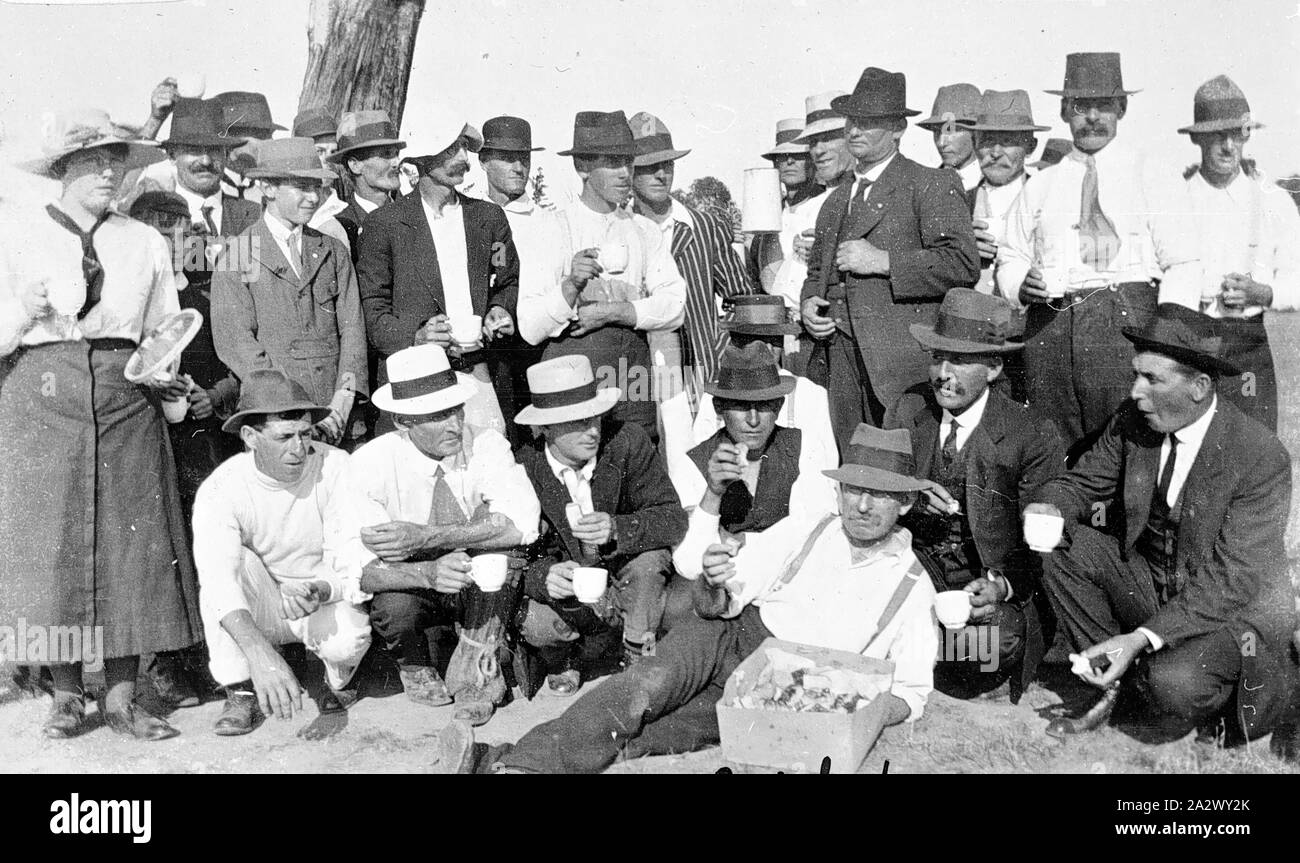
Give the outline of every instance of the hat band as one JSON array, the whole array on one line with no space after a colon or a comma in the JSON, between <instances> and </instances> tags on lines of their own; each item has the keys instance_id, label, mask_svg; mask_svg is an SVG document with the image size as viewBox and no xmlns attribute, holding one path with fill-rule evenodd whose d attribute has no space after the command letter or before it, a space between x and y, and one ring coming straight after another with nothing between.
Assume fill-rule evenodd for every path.
<instances>
[{"instance_id":1,"label":"hat band","mask_svg":"<svg viewBox=\"0 0 1300 863\"><path fill-rule=\"evenodd\" d=\"M512 138L502 137L500 138L487 138L482 145L481 150L496 150L508 152L519 152L531 150L531 141L518 138Z\"/></svg>"},{"instance_id":2,"label":"hat band","mask_svg":"<svg viewBox=\"0 0 1300 863\"><path fill-rule=\"evenodd\" d=\"M852 444L847 449L841 467L845 468L853 466L872 468L912 477L915 471L915 463L911 454Z\"/></svg>"},{"instance_id":3,"label":"hat band","mask_svg":"<svg viewBox=\"0 0 1300 863\"><path fill-rule=\"evenodd\" d=\"M1005 342L1004 334L997 332L995 325L989 321L959 317L941 312L934 327L935 335L952 339L976 342L994 347L1001 347Z\"/></svg>"},{"instance_id":4,"label":"hat band","mask_svg":"<svg viewBox=\"0 0 1300 863\"><path fill-rule=\"evenodd\" d=\"M976 117L975 125L1004 125L1031 126L1035 125L1031 116L1022 114L981 114Z\"/></svg>"},{"instance_id":5,"label":"hat band","mask_svg":"<svg viewBox=\"0 0 1300 863\"><path fill-rule=\"evenodd\" d=\"M381 122L358 126L352 134L341 136L340 140L347 148L365 145L368 141L387 140L395 140L399 136L396 127L390 122Z\"/></svg>"},{"instance_id":6,"label":"hat band","mask_svg":"<svg viewBox=\"0 0 1300 863\"><path fill-rule=\"evenodd\" d=\"M743 307L743 312L739 309L734 313L729 323L733 325L760 325L783 324L788 322L784 304L765 304L747 305Z\"/></svg>"},{"instance_id":7,"label":"hat band","mask_svg":"<svg viewBox=\"0 0 1300 863\"><path fill-rule=\"evenodd\" d=\"M807 114L805 122L806 126L819 121L830 119L839 119L843 116L833 109L827 108L813 111Z\"/></svg>"},{"instance_id":8,"label":"hat band","mask_svg":"<svg viewBox=\"0 0 1300 863\"><path fill-rule=\"evenodd\" d=\"M671 135L667 133L661 133L644 137L636 140L636 146L639 154L647 154L674 149L672 142Z\"/></svg>"},{"instance_id":9,"label":"hat band","mask_svg":"<svg viewBox=\"0 0 1300 863\"><path fill-rule=\"evenodd\" d=\"M391 388L394 399L401 400L413 399L428 395L453 386L457 383L455 372L450 369L416 378L391 382Z\"/></svg>"},{"instance_id":10,"label":"hat band","mask_svg":"<svg viewBox=\"0 0 1300 863\"><path fill-rule=\"evenodd\" d=\"M531 397L533 406L540 409L550 409L570 406L593 400L597 397L597 388L595 379L571 389L548 392L541 392L533 391Z\"/></svg>"},{"instance_id":11,"label":"hat band","mask_svg":"<svg viewBox=\"0 0 1300 863\"><path fill-rule=\"evenodd\" d=\"M775 365L756 368L739 368L723 367L719 372L717 383L717 388L722 391L755 391L769 389L777 386L781 383L779 371Z\"/></svg>"}]
</instances>

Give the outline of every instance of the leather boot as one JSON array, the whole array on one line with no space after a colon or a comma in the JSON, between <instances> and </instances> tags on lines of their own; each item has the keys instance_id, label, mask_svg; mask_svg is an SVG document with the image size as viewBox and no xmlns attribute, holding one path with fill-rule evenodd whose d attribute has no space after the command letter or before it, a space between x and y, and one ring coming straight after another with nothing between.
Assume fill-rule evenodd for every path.
<instances>
[{"instance_id":1,"label":"leather boot","mask_svg":"<svg viewBox=\"0 0 1300 863\"><path fill-rule=\"evenodd\" d=\"M85 730L85 698L84 693L55 692L52 706L42 729L44 735L52 739L69 739L77 736Z\"/></svg>"},{"instance_id":2,"label":"leather boot","mask_svg":"<svg viewBox=\"0 0 1300 863\"><path fill-rule=\"evenodd\" d=\"M1094 730L1107 722L1118 698L1120 689L1118 682L1106 688L1101 697L1092 707L1081 716L1076 718L1057 718L1052 720L1046 728L1046 733L1051 736L1061 738Z\"/></svg>"},{"instance_id":3,"label":"leather boot","mask_svg":"<svg viewBox=\"0 0 1300 863\"><path fill-rule=\"evenodd\" d=\"M119 734L143 741L159 741L178 736L180 731L161 718L153 715L141 705L131 702L126 705L124 709L112 710L107 709L105 698L98 701L99 710L104 719L106 725Z\"/></svg>"},{"instance_id":4,"label":"leather boot","mask_svg":"<svg viewBox=\"0 0 1300 863\"><path fill-rule=\"evenodd\" d=\"M187 671L180 652L156 653L146 672L146 676L162 701L175 708L186 708L200 705L199 695L189 680Z\"/></svg>"},{"instance_id":5,"label":"leather boot","mask_svg":"<svg viewBox=\"0 0 1300 863\"><path fill-rule=\"evenodd\" d=\"M249 733L255 729L265 718L259 706L256 694L251 690L238 690L227 687L226 701L222 711L214 723L213 732L219 736L237 736Z\"/></svg>"}]
</instances>

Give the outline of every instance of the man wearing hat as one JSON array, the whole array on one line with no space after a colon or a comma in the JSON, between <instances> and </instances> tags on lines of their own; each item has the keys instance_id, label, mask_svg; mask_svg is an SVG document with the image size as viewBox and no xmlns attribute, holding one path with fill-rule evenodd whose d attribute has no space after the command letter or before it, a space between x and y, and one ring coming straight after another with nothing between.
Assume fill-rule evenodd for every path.
<instances>
[{"instance_id":1,"label":"man wearing hat","mask_svg":"<svg viewBox=\"0 0 1300 863\"><path fill-rule=\"evenodd\" d=\"M277 369L257 369L244 379L237 412L223 424L223 430L240 438L246 451L223 462L200 487L194 509L194 554L200 579L200 606L215 680L226 689L227 701L212 730L220 736L249 734L269 713L283 719L302 709L302 686L276 648L279 644L302 643L324 663L327 688L316 695L321 713L342 711L356 701L355 687L347 688L371 643L370 620L362 604L371 598L360 589L361 569L375 557L362 544L356 506L361 497L353 485L346 452L313 441L313 430L332 410L313 401L302 386Z\"/></svg>"},{"instance_id":2,"label":"man wearing hat","mask_svg":"<svg viewBox=\"0 0 1300 863\"><path fill-rule=\"evenodd\" d=\"M400 152L407 144L399 139L397 126L391 122L385 110L345 112L336 130L336 148L326 159L342 169L345 193L343 199L346 207L335 215L349 236L354 263L359 253L358 237L363 223L368 214L393 200L400 187L398 164Z\"/></svg>"},{"instance_id":3,"label":"man wearing hat","mask_svg":"<svg viewBox=\"0 0 1300 863\"><path fill-rule=\"evenodd\" d=\"M783 191L782 226L780 233L759 233L754 235L746 254L746 268L752 282L770 294L779 293L787 299L792 311L797 311L799 282L792 291L779 291L777 277L784 261L793 257L793 238L815 224L815 213L809 216L810 201L826 189L816 182L814 168L807 144L796 141L804 130L804 120L799 117L778 121L775 146L762 155L778 170Z\"/></svg>"},{"instance_id":4,"label":"man wearing hat","mask_svg":"<svg viewBox=\"0 0 1300 863\"><path fill-rule=\"evenodd\" d=\"M865 69L853 94L835 99L833 109L846 116L846 141L857 162L853 181L836 188L820 211L802 294L802 319L806 331L817 340L827 368L833 425L842 453L854 428L865 420L880 424L886 409L910 387L926 380L926 364L911 342L908 326L934 323L942 296L951 288L973 284L978 274L978 255L961 185L954 173L922 167L898 153L898 144L906 128L906 117L919 113L905 107L906 77L873 67Z\"/></svg>"},{"instance_id":5,"label":"man wearing hat","mask_svg":"<svg viewBox=\"0 0 1300 863\"><path fill-rule=\"evenodd\" d=\"M974 140L970 125L975 122L981 103L980 89L966 82L940 86L929 118L915 122L916 125L932 132L935 147L941 159L941 167L956 171L961 177L963 188L969 191L975 188L981 178L980 166L974 146Z\"/></svg>"},{"instance_id":6,"label":"man wearing hat","mask_svg":"<svg viewBox=\"0 0 1300 863\"><path fill-rule=\"evenodd\" d=\"M919 476L934 481L935 487L902 521L912 531L914 552L926 565L937 590L966 590L972 605L971 623L963 630L944 634L950 645L936 669L936 688L959 697L992 689L1019 670L1015 699L1032 678L1045 647L1035 600L1045 607L1040 590L1041 558L1026 547L1019 525L1023 501L1064 467L1064 446L1052 422L991 386L1002 373L1005 358L1023 346L1005 339L1011 325L1011 309L1001 299L961 287L945 294L935 325L913 324L911 334L929 357L928 385L903 396L886 417L888 427L907 429L912 435ZM991 646L993 653L970 650L974 646Z\"/></svg>"},{"instance_id":7,"label":"man wearing hat","mask_svg":"<svg viewBox=\"0 0 1300 863\"><path fill-rule=\"evenodd\" d=\"M1219 394L1275 432L1277 421L1277 386L1273 358L1264 321L1264 310L1294 310L1300 306L1300 215L1287 193L1263 177L1243 151L1254 130L1262 126L1252 118L1244 93L1227 77L1220 75L1199 87L1194 98L1194 124L1181 129L1201 151L1201 163L1185 172L1185 195L1168 228L1193 235L1199 258L1195 263L1170 269L1161 284L1160 301L1175 302L1217 319L1228 360L1243 371L1242 378L1221 377Z\"/></svg>"},{"instance_id":8,"label":"man wearing hat","mask_svg":"<svg viewBox=\"0 0 1300 863\"><path fill-rule=\"evenodd\" d=\"M285 127L274 122L265 95L257 92L241 91L228 91L213 96L212 100L221 112L222 126L230 136L242 139L244 143L231 152L226 182L237 195L257 201L258 186L247 173L258 163L258 149L261 141L271 140L275 132L286 131Z\"/></svg>"},{"instance_id":9,"label":"man wearing hat","mask_svg":"<svg viewBox=\"0 0 1300 863\"><path fill-rule=\"evenodd\" d=\"M383 357L414 344L432 342L446 349L456 367L472 375L480 385L465 409L472 424L495 428L518 444L516 428L510 424L515 412L510 348L517 342L515 320L519 281L519 261L506 215L497 204L466 196L457 190L469 168L469 153L479 151L484 138L453 109L435 104L427 111L428 138L440 149L433 155L413 157L420 175L416 190L368 217L357 264L370 344ZM376 430L389 430L382 415ZM461 334L458 341L452 338L453 327Z\"/></svg>"},{"instance_id":10,"label":"man wearing hat","mask_svg":"<svg viewBox=\"0 0 1300 863\"><path fill-rule=\"evenodd\" d=\"M660 644L656 655L609 679L574 703L560 718L531 729L515 745L490 749L478 759L482 769L503 772L599 772L624 753L629 757L690 751L720 742L715 709L725 683L736 667L769 637L862 654L894 663L893 681L884 698L886 725L920 718L932 687L932 670L939 646L933 616L934 590L910 547L910 532L895 523L929 482L915 478L909 434L900 430L886 432L864 425L854 432L840 468L823 472L839 484L839 515L793 515L761 534L752 534L742 547L716 543L703 554L701 575L693 581L696 615L673 628ZM446 763L464 763L472 759L451 757Z\"/></svg>"},{"instance_id":11,"label":"man wearing hat","mask_svg":"<svg viewBox=\"0 0 1300 863\"><path fill-rule=\"evenodd\" d=\"M1064 88L1047 92L1061 96L1061 118L1071 129L1075 149L1057 165L1041 171L1028 181L1008 216L1005 243L1001 244L995 277L1002 295L1027 307L1024 356L1029 401L1057 423L1068 444L1100 430L1129 391L1131 346L1121 335L1122 327L1145 322L1155 309L1157 289L1153 283L1163 269L1180 258L1174 244L1161 249L1153 243L1152 224L1155 215L1169 208L1174 179L1162 179L1151 163L1115 137L1133 91L1124 90L1118 53L1079 53L1067 55Z\"/></svg>"},{"instance_id":12,"label":"man wearing hat","mask_svg":"<svg viewBox=\"0 0 1300 863\"><path fill-rule=\"evenodd\" d=\"M621 397L617 386L598 389L591 362L582 355L565 355L541 362L527 371L533 402L518 415L517 422L539 428L541 435L518 453L542 507L542 537L531 553L524 589L531 602L524 635L540 651L550 673L549 688L557 694L570 695L580 686L581 669L577 666L574 647L583 646L588 657L621 626L625 661L632 663L654 650L655 636L663 616L665 587L672 572L671 550L684 536L687 519L652 441L639 424L608 417ZM572 581L577 566L595 566L608 570L610 590L592 606L577 601ZM574 645L581 635L589 644Z\"/></svg>"},{"instance_id":13,"label":"man wearing hat","mask_svg":"<svg viewBox=\"0 0 1300 863\"><path fill-rule=\"evenodd\" d=\"M331 170L329 158L337 148L336 123L324 108L307 108L295 117L291 136L311 138L315 143L315 148L324 169ZM336 193L337 180L325 187L326 196L318 207L309 224L313 228L337 239L350 249L352 241L346 229L336 217L349 206Z\"/></svg>"},{"instance_id":14,"label":"man wearing hat","mask_svg":"<svg viewBox=\"0 0 1300 863\"><path fill-rule=\"evenodd\" d=\"M1215 333L1213 319L1175 304L1161 304L1148 327L1123 331L1136 350L1130 399L1113 417L1092 449L1069 471L1039 490L1025 518L1063 517L1066 537L1046 561L1045 585L1072 646L1091 667L1079 675L1105 692L1100 702L1080 719L1054 719L1047 732L1059 736L1087 731L1103 723L1116 700L1121 680L1128 682L1162 730L1175 740L1196 727L1226 721L1229 739L1257 739L1284 721L1293 722L1300 675L1290 641L1297 623L1284 546L1285 518L1291 495L1290 458L1278 439L1216 393L1216 379L1240 371L1224 360L1222 339ZM1095 528L1109 506L1109 531Z\"/></svg>"},{"instance_id":15,"label":"man wearing hat","mask_svg":"<svg viewBox=\"0 0 1300 863\"><path fill-rule=\"evenodd\" d=\"M545 359L576 354L587 356L603 380L612 374L617 380L622 398L614 409L614 419L638 422L654 441L658 436L655 403L648 384L656 379L648 337L652 333L670 333L680 328L685 318L686 288L661 229L647 220L635 218L625 207L632 190L635 142L624 112L582 111L575 116L573 147L556 155L571 156L584 187L578 199L554 212L563 238L553 266L561 278L545 286L527 286L520 300L521 332L529 343L544 344Z\"/></svg>"},{"instance_id":16,"label":"man wearing hat","mask_svg":"<svg viewBox=\"0 0 1300 863\"><path fill-rule=\"evenodd\" d=\"M357 506L363 525L360 540L379 558L364 568L360 587L372 595L371 622L398 662L401 681L410 700L431 706L458 703L457 717L482 725L507 695L497 652L504 648L505 626L518 606L517 580L491 593L473 584L471 555L508 550L533 543L538 535L539 504L524 469L516 463L508 441L498 432L466 424L464 406L476 388L473 378L452 371L445 352L435 344L422 344L397 352L386 359L388 383L374 392L374 405L393 416L396 428L359 448L350 459L356 485L364 496ZM455 625L460 641L448 665L447 683L439 674L426 629Z\"/></svg>"},{"instance_id":17,"label":"man wearing hat","mask_svg":"<svg viewBox=\"0 0 1300 863\"><path fill-rule=\"evenodd\" d=\"M239 236L240 248L248 250L248 260L241 260L239 268L226 267L213 275L212 319L215 346L219 357L244 381L256 369L279 369L303 387L314 401L331 409L319 428L326 442L338 444L358 433L349 420L356 395L370 393L366 362L366 333L352 261L343 243L307 226L321 198L323 185L337 175L322 169L310 138L287 138L263 142L259 150L259 166L248 173L259 181L266 204L264 216Z\"/></svg>"}]
</instances>

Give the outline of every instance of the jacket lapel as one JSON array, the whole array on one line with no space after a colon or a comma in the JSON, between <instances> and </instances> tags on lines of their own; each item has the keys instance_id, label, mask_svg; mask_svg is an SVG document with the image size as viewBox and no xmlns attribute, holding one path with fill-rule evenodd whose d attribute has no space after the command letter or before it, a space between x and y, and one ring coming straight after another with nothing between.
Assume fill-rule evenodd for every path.
<instances>
[{"instance_id":1,"label":"jacket lapel","mask_svg":"<svg viewBox=\"0 0 1300 863\"><path fill-rule=\"evenodd\" d=\"M1126 541L1125 548L1132 548L1145 528L1150 515L1151 500L1157 483L1160 454L1163 436L1153 432L1144 434L1142 428L1138 428L1131 445L1126 448L1125 461L1124 504ZM1129 422L1140 422L1145 427L1145 420L1130 418Z\"/></svg>"},{"instance_id":2,"label":"jacket lapel","mask_svg":"<svg viewBox=\"0 0 1300 863\"><path fill-rule=\"evenodd\" d=\"M890 204L890 198L902 184L904 167L902 163L904 159L901 153L895 155L890 163L870 188L866 201L854 211L852 218L842 233L842 239L847 240L863 238L873 230L880 221Z\"/></svg>"},{"instance_id":3,"label":"jacket lapel","mask_svg":"<svg viewBox=\"0 0 1300 863\"><path fill-rule=\"evenodd\" d=\"M1230 439L1227 427L1232 418L1225 409L1225 404L1221 399L1197 455L1192 465L1182 491L1180 519L1178 537L1178 561L1180 570L1193 548L1210 548L1214 539L1208 538L1203 542L1197 542L1192 532L1203 524L1203 515L1208 509L1212 494L1222 494L1223 489L1230 486L1226 481L1225 442Z\"/></svg>"},{"instance_id":4,"label":"jacket lapel","mask_svg":"<svg viewBox=\"0 0 1300 863\"><path fill-rule=\"evenodd\" d=\"M401 207L400 220L407 226L409 247L417 262L415 268L424 287L434 294L441 306L443 294L436 250L429 223L424 211L423 202L417 189L397 200L396 205Z\"/></svg>"},{"instance_id":5,"label":"jacket lapel","mask_svg":"<svg viewBox=\"0 0 1300 863\"><path fill-rule=\"evenodd\" d=\"M457 199L462 208L462 214L466 245L467 277L473 310L485 311L487 307L487 292L488 286L485 281L475 278L475 273L489 272L489 262L483 259L483 255L491 253L492 241L482 220L483 210L478 201L466 197L457 192Z\"/></svg>"},{"instance_id":6,"label":"jacket lapel","mask_svg":"<svg viewBox=\"0 0 1300 863\"><path fill-rule=\"evenodd\" d=\"M330 245L326 243L323 235L314 231L309 234L304 228L303 236L302 259L302 266L303 270L301 282L304 286L312 283L321 267L330 254Z\"/></svg>"},{"instance_id":7,"label":"jacket lapel","mask_svg":"<svg viewBox=\"0 0 1300 863\"><path fill-rule=\"evenodd\" d=\"M925 397L925 409L917 412L914 423L913 445L918 477L929 478L931 474L934 451L938 444L941 411L931 397Z\"/></svg>"},{"instance_id":8,"label":"jacket lapel","mask_svg":"<svg viewBox=\"0 0 1300 863\"><path fill-rule=\"evenodd\" d=\"M257 240L256 255L256 260L262 269L282 281L292 286L296 289L299 285L298 279L276 240L263 220L258 220L254 228L254 235Z\"/></svg>"}]
</instances>

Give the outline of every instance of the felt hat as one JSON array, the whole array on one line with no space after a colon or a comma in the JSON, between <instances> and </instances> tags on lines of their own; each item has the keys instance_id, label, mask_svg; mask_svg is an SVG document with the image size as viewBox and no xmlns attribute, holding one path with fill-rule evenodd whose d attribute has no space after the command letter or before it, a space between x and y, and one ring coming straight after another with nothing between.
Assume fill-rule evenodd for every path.
<instances>
[{"instance_id":1,"label":"felt hat","mask_svg":"<svg viewBox=\"0 0 1300 863\"><path fill-rule=\"evenodd\" d=\"M1137 352L1151 352L1164 355L1184 364L1211 374L1237 376L1241 371L1226 359L1224 340L1217 332L1215 319L1175 303L1160 303L1156 315L1146 327L1140 330L1130 327L1123 328L1123 335L1134 345Z\"/></svg>"},{"instance_id":2,"label":"felt hat","mask_svg":"<svg viewBox=\"0 0 1300 863\"><path fill-rule=\"evenodd\" d=\"M721 322L721 327L729 333L757 336L797 335L801 330L800 324L790 321L782 297L765 294L748 294L733 296L730 315Z\"/></svg>"},{"instance_id":3,"label":"felt hat","mask_svg":"<svg viewBox=\"0 0 1300 863\"><path fill-rule=\"evenodd\" d=\"M337 179L337 174L322 167L312 139L303 136L259 141L256 151L256 166L245 172L246 177L260 179L285 178L299 178L329 181Z\"/></svg>"},{"instance_id":4,"label":"felt hat","mask_svg":"<svg viewBox=\"0 0 1300 863\"><path fill-rule=\"evenodd\" d=\"M364 148L387 146L395 146L400 149L406 147L406 142L399 140L397 127L391 121L387 112L382 110L364 110L366 111L344 112L336 129L337 149L327 160L341 164L348 155Z\"/></svg>"},{"instance_id":5,"label":"felt hat","mask_svg":"<svg viewBox=\"0 0 1300 863\"><path fill-rule=\"evenodd\" d=\"M222 430L229 433L237 433L251 416L292 413L308 411L311 415L313 425L329 415L330 408L314 404L303 386L290 378L281 371L272 369L260 369L251 372L242 382L236 412L221 425Z\"/></svg>"},{"instance_id":6,"label":"felt hat","mask_svg":"<svg viewBox=\"0 0 1300 863\"><path fill-rule=\"evenodd\" d=\"M916 122L917 126L929 129L941 128L948 123L967 124L974 121L980 107L981 97L980 91L975 85L968 83L956 83L940 87L932 107L931 116Z\"/></svg>"},{"instance_id":7,"label":"felt hat","mask_svg":"<svg viewBox=\"0 0 1300 863\"><path fill-rule=\"evenodd\" d=\"M836 481L857 487L880 491L897 492L918 491L932 487L932 482L915 477L916 468L911 435L906 429L883 430L864 423L857 426L844 453L840 468L833 470L822 470L824 475Z\"/></svg>"},{"instance_id":8,"label":"felt hat","mask_svg":"<svg viewBox=\"0 0 1300 863\"><path fill-rule=\"evenodd\" d=\"M904 73L894 73L875 67L869 67L863 71L853 93L833 99L831 108L844 116L864 119L881 118L901 118L913 116L921 113L906 107L906 79Z\"/></svg>"},{"instance_id":9,"label":"felt hat","mask_svg":"<svg viewBox=\"0 0 1300 863\"><path fill-rule=\"evenodd\" d=\"M1252 119L1249 103L1244 94L1231 79L1224 75L1219 75L1198 87L1194 97L1193 112L1194 124L1178 129L1179 134L1187 134L1261 128L1261 124Z\"/></svg>"},{"instance_id":10,"label":"felt hat","mask_svg":"<svg viewBox=\"0 0 1300 863\"><path fill-rule=\"evenodd\" d=\"M704 390L715 397L743 401L763 401L788 395L796 387L796 379L792 376L782 376L775 354L767 342L753 341L740 348L731 343L725 349L718 369L716 382L704 385Z\"/></svg>"},{"instance_id":11,"label":"felt hat","mask_svg":"<svg viewBox=\"0 0 1300 863\"><path fill-rule=\"evenodd\" d=\"M690 150L679 150L674 148L671 133L659 118L646 112L638 112L629 119L628 123L632 131L635 149L634 166L643 167L676 160L690 153Z\"/></svg>"},{"instance_id":12,"label":"felt hat","mask_svg":"<svg viewBox=\"0 0 1300 863\"><path fill-rule=\"evenodd\" d=\"M1121 55L1116 52L1081 52L1068 54L1066 60L1066 68L1063 87L1059 90L1046 90L1047 93L1068 98L1109 98L1131 95L1141 91L1124 89L1121 68Z\"/></svg>"},{"instance_id":13,"label":"felt hat","mask_svg":"<svg viewBox=\"0 0 1300 863\"><path fill-rule=\"evenodd\" d=\"M1034 124L1028 92L1019 89L1009 91L986 90L981 97L973 122L967 123L956 121L974 131L992 131L1025 132L1049 131L1050 127Z\"/></svg>"},{"instance_id":14,"label":"felt hat","mask_svg":"<svg viewBox=\"0 0 1300 863\"><path fill-rule=\"evenodd\" d=\"M480 150L495 150L507 152L535 152L545 148L532 146L531 124L524 119L506 115L488 119L482 126L483 142Z\"/></svg>"},{"instance_id":15,"label":"felt hat","mask_svg":"<svg viewBox=\"0 0 1300 863\"><path fill-rule=\"evenodd\" d=\"M968 354L999 354L1023 349L1023 344L1006 340L1012 329L1012 311L1007 302L1001 298L966 288L954 288L945 293L934 325L915 323L908 326L912 336L926 349Z\"/></svg>"},{"instance_id":16,"label":"felt hat","mask_svg":"<svg viewBox=\"0 0 1300 863\"><path fill-rule=\"evenodd\" d=\"M622 110L610 112L583 111L576 114L574 123L573 146L566 150L558 152L558 156L599 156L603 155L622 156L636 156L636 147L632 131Z\"/></svg>"}]
</instances>

